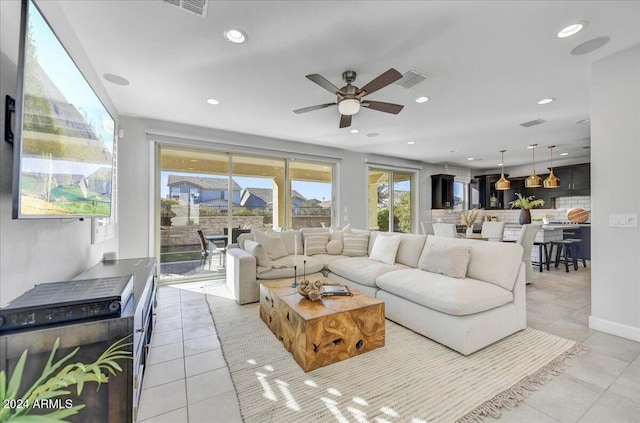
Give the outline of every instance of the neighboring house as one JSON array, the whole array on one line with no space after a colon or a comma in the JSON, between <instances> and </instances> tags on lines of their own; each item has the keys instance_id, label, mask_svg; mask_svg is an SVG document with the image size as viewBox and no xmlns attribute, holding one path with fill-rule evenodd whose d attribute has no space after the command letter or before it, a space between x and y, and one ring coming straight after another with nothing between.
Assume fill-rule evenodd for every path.
<instances>
[{"instance_id":1,"label":"neighboring house","mask_svg":"<svg viewBox=\"0 0 640 423\"><path fill-rule=\"evenodd\" d=\"M241 206L249 208L267 208L271 209L273 206L273 190L266 188L245 188L242 194L240 202ZM306 198L293 189L292 194L292 204L295 209L301 206L306 200Z\"/></svg>"},{"instance_id":2,"label":"neighboring house","mask_svg":"<svg viewBox=\"0 0 640 423\"><path fill-rule=\"evenodd\" d=\"M229 197L228 190L228 179L224 178L208 177L200 177L173 175L169 175L168 180L168 186L170 191L169 198L187 202L191 201L195 204L203 204L203 203L223 206L227 206L227 201ZM232 204L239 204L241 197L241 188L236 182L232 180L232 187L231 198Z\"/></svg>"}]
</instances>

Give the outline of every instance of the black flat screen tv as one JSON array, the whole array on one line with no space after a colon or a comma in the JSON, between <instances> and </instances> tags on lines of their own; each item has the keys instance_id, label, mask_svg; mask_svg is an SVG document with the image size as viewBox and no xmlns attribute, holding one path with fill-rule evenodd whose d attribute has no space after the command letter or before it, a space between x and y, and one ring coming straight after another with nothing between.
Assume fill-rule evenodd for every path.
<instances>
[{"instance_id":1,"label":"black flat screen tv","mask_svg":"<svg viewBox=\"0 0 640 423\"><path fill-rule=\"evenodd\" d=\"M87 81L36 5L31 0L22 0L22 9L14 142L13 185L13 217L18 219L106 217L111 216L115 131L115 121Z\"/></svg>"}]
</instances>

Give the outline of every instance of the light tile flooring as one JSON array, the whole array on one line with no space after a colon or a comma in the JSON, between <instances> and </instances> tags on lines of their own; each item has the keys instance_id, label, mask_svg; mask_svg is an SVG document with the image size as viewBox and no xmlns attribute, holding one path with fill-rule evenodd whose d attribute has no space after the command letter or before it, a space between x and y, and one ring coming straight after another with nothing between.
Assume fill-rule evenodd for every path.
<instances>
[{"instance_id":1,"label":"light tile flooring","mask_svg":"<svg viewBox=\"0 0 640 423\"><path fill-rule=\"evenodd\" d=\"M591 349L586 355L569 359L567 371L552 379L540 390L533 393L517 407L503 412L499 422L533 422L537 423L570 422L602 422L615 423L640 421L640 343L588 329L588 318L590 311L590 270L582 267L577 271L567 273L559 268L548 272L536 273L534 282L527 286L528 326L581 342ZM233 384L223 358L204 294L231 296L222 280L161 286L158 291L157 325L153 337L138 415L138 423L164 422L179 423L221 422L230 423L242 421Z\"/></svg>"}]
</instances>

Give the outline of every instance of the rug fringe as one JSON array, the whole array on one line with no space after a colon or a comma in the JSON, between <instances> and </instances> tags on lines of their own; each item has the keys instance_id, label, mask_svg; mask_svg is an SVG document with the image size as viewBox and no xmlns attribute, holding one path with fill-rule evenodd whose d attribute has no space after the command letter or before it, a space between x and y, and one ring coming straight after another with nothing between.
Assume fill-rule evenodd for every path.
<instances>
[{"instance_id":1,"label":"rug fringe","mask_svg":"<svg viewBox=\"0 0 640 423\"><path fill-rule=\"evenodd\" d=\"M484 417L490 416L496 419L500 417L503 408L511 409L527 398L531 392L538 390L553 377L562 373L569 366L564 362L568 357L575 356L582 356L588 352L589 348L581 344L577 344L557 357L557 358L534 373L526 377L510 389L502 392L490 400L482 404L456 422L461 423L474 423L485 422Z\"/></svg>"}]
</instances>

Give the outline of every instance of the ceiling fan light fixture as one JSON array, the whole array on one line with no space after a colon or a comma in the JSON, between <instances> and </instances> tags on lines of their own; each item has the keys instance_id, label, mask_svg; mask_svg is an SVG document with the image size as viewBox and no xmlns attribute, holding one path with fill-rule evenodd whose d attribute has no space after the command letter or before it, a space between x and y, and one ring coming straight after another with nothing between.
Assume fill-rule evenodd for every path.
<instances>
[{"instance_id":1,"label":"ceiling fan light fixture","mask_svg":"<svg viewBox=\"0 0 640 423\"><path fill-rule=\"evenodd\" d=\"M359 100L352 98L345 98L338 103L338 109L341 115L353 115L359 112L360 108L360 104Z\"/></svg>"}]
</instances>

